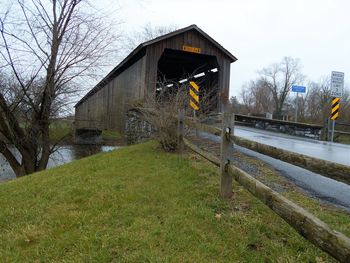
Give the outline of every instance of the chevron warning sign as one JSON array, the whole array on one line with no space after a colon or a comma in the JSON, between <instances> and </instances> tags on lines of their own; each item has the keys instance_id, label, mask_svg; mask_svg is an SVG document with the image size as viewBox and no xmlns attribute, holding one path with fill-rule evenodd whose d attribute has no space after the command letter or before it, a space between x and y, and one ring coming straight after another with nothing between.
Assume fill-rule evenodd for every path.
<instances>
[{"instance_id":1,"label":"chevron warning sign","mask_svg":"<svg viewBox=\"0 0 350 263\"><path fill-rule=\"evenodd\" d=\"M196 111L200 110L199 109L199 87L195 82L191 81L189 82L190 84L189 90L190 98L190 107L191 107Z\"/></svg>"},{"instance_id":2,"label":"chevron warning sign","mask_svg":"<svg viewBox=\"0 0 350 263\"><path fill-rule=\"evenodd\" d=\"M334 97L332 100L331 118L333 120L337 120L339 116L340 100L340 98L338 98Z\"/></svg>"}]
</instances>

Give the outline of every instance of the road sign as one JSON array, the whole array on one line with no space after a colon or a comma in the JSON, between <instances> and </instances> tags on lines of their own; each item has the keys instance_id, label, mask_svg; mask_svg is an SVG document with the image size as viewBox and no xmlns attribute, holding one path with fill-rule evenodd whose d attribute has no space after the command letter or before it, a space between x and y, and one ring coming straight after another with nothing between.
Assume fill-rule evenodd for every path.
<instances>
[{"instance_id":1,"label":"road sign","mask_svg":"<svg viewBox=\"0 0 350 263\"><path fill-rule=\"evenodd\" d=\"M188 46L184 45L183 47L183 51L195 53L201 53L201 48Z\"/></svg>"},{"instance_id":2,"label":"road sign","mask_svg":"<svg viewBox=\"0 0 350 263\"><path fill-rule=\"evenodd\" d=\"M190 106L194 109L192 110L198 111L199 109L199 87L195 82L191 81L190 82L189 93L191 98L190 99Z\"/></svg>"},{"instance_id":3,"label":"road sign","mask_svg":"<svg viewBox=\"0 0 350 263\"><path fill-rule=\"evenodd\" d=\"M303 93L307 92L306 91L306 87L304 86L292 85L292 92Z\"/></svg>"},{"instance_id":4,"label":"road sign","mask_svg":"<svg viewBox=\"0 0 350 263\"><path fill-rule=\"evenodd\" d=\"M341 72L332 71L331 76L331 95L332 97L341 98L343 94L344 82L344 74L345 73Z\"/></svg>"},{"instance_id":5,"label":"road sign","mask_svg":"<svg viewBox=\"0 0 350 263\"><path fill-rule=\"evenodd\" d=\"M332 101L331 118L333 120L337 120L339 116L340 100L340 98L333 98Z\"/></svg>"}]
</instances>

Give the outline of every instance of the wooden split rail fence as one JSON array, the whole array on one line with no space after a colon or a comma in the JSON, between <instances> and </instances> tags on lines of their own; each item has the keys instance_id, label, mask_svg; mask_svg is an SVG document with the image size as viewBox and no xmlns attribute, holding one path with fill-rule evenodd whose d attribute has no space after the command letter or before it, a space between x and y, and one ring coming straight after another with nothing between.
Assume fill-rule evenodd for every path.
<instances>
[{"instance_id":1,"label":"wooden split rail fence","mask_svg":"<svg viewBox=\"0 0 350 263\"><path fill-rule=\"evenodd\" d=\"M319 174L332 179L343 182L350 185L350 167L348 166L332 162L315 158L298 153L293 152L286 150L280 149L276 147L268 145L245 139L241 137L230 134L231 138L234 142L236 144L240 146L251 150L280 160L300 167ZM214 126L204 124L197 122L190 118L184 118L184 124L190 127L213 135L220 136L222 131L221 129Z\"/></svg>"},{"instance_id":2,"label":"wooden split rail fence","mask_svg":"<svg viewBox=\"0 0 350 263\"><path fill-rule=\"evenodd\" d=\"M223 117L222 129L196 122L189 118L184 118L184 112L180 111L178 118L178 129L180 149L186 146L206 159L220 167L221 180L220 187L220 192L222 197L227 198L232 196L232 180L235 180L257 198L265 204L281 217L301 235L312 243L320 248L341 262L350 262L350 239L343 234L332 229L325 223L304 209L273 190L242 170L230 163L230 159L233 149L233 143L236 137L233 134L233 126L234 122L232 114L224 114ZM220 158L208 152L193 144L184 137L184 129L185 125L213 135L221 135L221 145ZM261 152L265 154L267 150L264 148ZM291 160L287 158L285 161Z\"/></svg>"}]
</instances>

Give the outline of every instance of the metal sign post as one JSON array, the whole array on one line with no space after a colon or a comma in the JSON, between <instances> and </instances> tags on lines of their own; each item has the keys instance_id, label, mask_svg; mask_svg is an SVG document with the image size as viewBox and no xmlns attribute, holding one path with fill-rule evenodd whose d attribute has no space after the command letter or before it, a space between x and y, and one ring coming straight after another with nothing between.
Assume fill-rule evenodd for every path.
<instances>
[{"instance_id":1,"label":"metal sign post","mask_svg":"<svg viewBox=\"0 0 350 263\"><path fill-rule=\"evenodd\" d=\"M331 117L332 123L331 142L333 142L334 141L335 123L339 116L340 100L341 97L342 99L344 84L344 73L342 72L332 71L331 74L331 96L333 97L332 102Z\"/></svg>"},{"instance_id":2,"label":"metal sign post","mask_svg":"<svg viewBox=\"0 0 350 263\"><path fill-rule=\"evenodd\" d=\"M332 102L331 116L332 124L331 141L332 143L334 140L335 123L339 116L340 102L340 98L333 97Z\"/></svg>"},{"instance_id":3,"label":"metal sign post","mask_svg":"<svg viewBox=\"0 0 350 263\"><path fill-rule=\"evenodd\" d=\"M298 107L299 95L298 97L299 92L297 92L296 105L295 118L295 122L297 122L298 112Z\"/></svg>"},{"instance_id":4,"label":"metal sign post","mask_svg":"<svg viewBox=\"0 0 350 263\"><path fill-rule=\"evenodd\" d=\"M306 88L305 86L301 86L293 85L291 89L292 89L292 92L296 92L297 93L296 104L295 109L296 107L295 114L295 122L297 122L298 113L298 109L299 95L297 94L301 93L305 93L306 92Z\"/></svg>"},{"instance_id":5,"label":"metal sign post","mask_svg":"<svg viewBox=\"0 0 350 263\"><path fill-rule=\"evenodd\" d=\"M335 124L335 120L332 120L332 127L331 138L331 142L334 142L334 138Z\"/></svg>"}]
</instances>

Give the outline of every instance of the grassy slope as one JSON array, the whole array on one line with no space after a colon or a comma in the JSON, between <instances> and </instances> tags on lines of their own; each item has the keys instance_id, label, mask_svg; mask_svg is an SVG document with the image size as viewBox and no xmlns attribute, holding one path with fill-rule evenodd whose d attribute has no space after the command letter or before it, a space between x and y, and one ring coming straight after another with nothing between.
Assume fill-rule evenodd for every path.
<instances>
[{"instance_id":1,"label":"grassy slope","mask_svg":"<svg viewBox=\"0 0 350 263\"><path fill-rule=\"evenodd\" d=\"M350 136L348 135L337 135L336 137L336 141L340 143L346 144L350 144Z\"/></svg>"},{"instance_id":2,"label":"grassy slope","mask_svg":"<svg viewBox=\"0 0 350 263\"><path fill-rule=\"evenodd\" d=\"M51 262L55 261L76 262L220 262L333 262L329 257L302 238L282 220L243 189L235 185L235 198L229 202L220 200L217 193L218 183L217 168L193 155L182 156L162 153L154 142L125 148L111 153L101 154L17 180L0 184L0 257L2 262ZM349 226L349 220L337 222L338 214L331 217L334 225L342 224Z\"/></svg>"}]
</instances>

